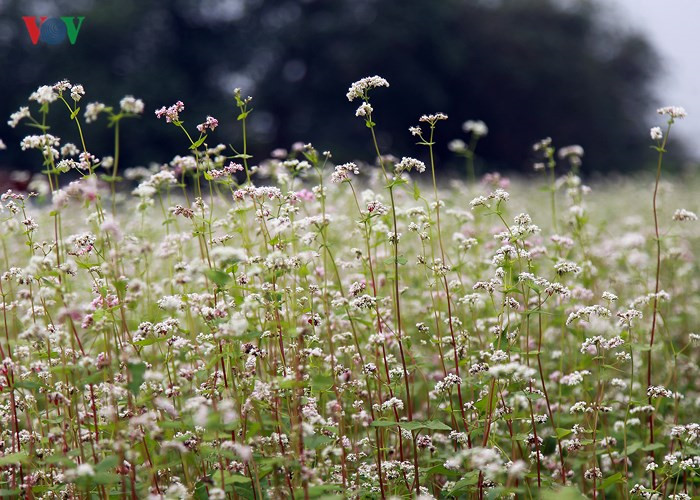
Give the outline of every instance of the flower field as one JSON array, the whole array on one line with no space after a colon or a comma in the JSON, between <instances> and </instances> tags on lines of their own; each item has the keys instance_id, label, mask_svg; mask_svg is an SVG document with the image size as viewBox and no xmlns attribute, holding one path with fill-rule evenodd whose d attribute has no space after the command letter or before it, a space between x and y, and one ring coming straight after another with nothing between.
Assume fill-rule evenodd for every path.
<instances>
[{"instance_id":1,"label":"flower field","mask_svg":"<svg viewBox=\"0 0 700 500\"><path fill-rule=\"evenodd\" d=\"M475 150L488 129L481 121L465 122L465 137L449 144L466 166L467 175L445 179L433 153L446 114L422 115L406 133L416 137L416 149L395 157L380 149L375 133L381 129L381 112L371 105L370 94L392 91L387 81L377 75L353 83L345 97L360 107L347 118L365 123L374 158L341 158L301 143L259 159L249 155L246 125L253 103L239 91L226 116L208 117L197 126L181 101L154 111L130 95L114 106L89 101L82 86L64 82L39 88L10 120L11 127L31 126L21 145L43 173L13 175L27 187L8 190L0 198L0 359L0 498L233 498L692 498L700 492L700 326L700 286L697 182L667 175L662 169L669 135L686 114L680 107L661 108L650 134L650 157L658 161L657 175L588 184L578 175L585 157L580 146L558 147L547 138L533 146L536 173L526 179L474 174ZM140 115L183 137L183 149L167 164L136 168L119 164L119 127L137 127ZM98 154L84 140L86 128L107 126L115 130L115 151ZM229 146L217 134L218 120L239 121L244 141ZM72 128L48 129L53 115L70 115Z\"/></svg>"}]
</instances>

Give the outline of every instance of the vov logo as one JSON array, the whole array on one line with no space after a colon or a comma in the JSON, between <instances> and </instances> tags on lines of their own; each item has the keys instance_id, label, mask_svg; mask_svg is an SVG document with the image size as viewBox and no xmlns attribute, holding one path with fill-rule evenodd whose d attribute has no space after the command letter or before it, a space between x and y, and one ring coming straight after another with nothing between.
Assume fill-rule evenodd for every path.
<instances>
[{"instance_id":1,"label":"vov logo","mask_svg":"<svg viewBox=\"0 0 700 500\"><path fill-rule=\"evenodd\" d=\"M48 18L45 16L40 17L30 16L22 16L32 43L34 45L41 41L49 45L56 45L62 43L67 38L72 46L76 43L77 37L85 18L84 16L76 17L54 17Z\"/></svg>"}]
</instances>

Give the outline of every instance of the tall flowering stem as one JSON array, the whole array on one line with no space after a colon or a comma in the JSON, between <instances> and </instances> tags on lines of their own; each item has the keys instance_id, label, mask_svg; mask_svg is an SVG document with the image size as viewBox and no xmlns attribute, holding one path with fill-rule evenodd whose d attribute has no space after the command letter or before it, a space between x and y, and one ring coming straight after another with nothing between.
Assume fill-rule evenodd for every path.
<instances>
[{"instance_id":1,"label":"tall flowering stem","mask_svg":"<svg viewBox=\"0 0 700 500\"><path fill-rule=\"evenodd\" d=\"M429 151L437 227L438 238L441 260L441 267L439 274L442 278L447 300L448 323L453 347L455 370L455 375L460 378L459 360L453 322L450 290L446 272L448 268L447 265L442 237L442 233L440 215L440 202L437 184L434 154L434 136L437 123L448 118L444 113L436 113L429 115L424 115L420 117L419 121L428 124L430 128L430 133L427 141L423 136L422 130L418 125L409 129L412 134L420 138L419 144L429 147ZM467 434L468 445L471 449L471 438L464 408L464 403L461 388L461 384L457 384L457 390L460 412L465 430ZM473 140L472 151L478 136L485 135L485 131L480 133L473 133Z\"/></svg>"},{"instance_id":2,"label":"tall flowering stem","mask_svg":"<svg viewBox=\"0 0 700 500\"><path fill-rule=\"evenodd\" d=\"M676 119L684 118L686 114L685 109L678 107L666 107L656 110L661 115L669 116L665 133L658 127L653 127L650 132L651 138L658 143L654 148L658 152L657 167L652 203L655 233L656 251L656 261L655 284L653 302L652 324L649 343L649 350L647 356L647 387L652 387L652 349L654 344L657 320L658 304L658 299L660 288L661 254L661 244L658 219L657 199L663 159L672 126ZM649 435L650 445L654 445L654 419L653 412L648 415ZM652 470L652 487L656 489L656 475ZM649 455L654 459L654 451L652 450ZM649 396L649 404L652 405L651 396Z\"/></svg>"},{"instance_id":3,"label":"tall flowering stem","mask_svg":"<svg viewBox=\"0 0 700 500\"><path fill-rule=\"evenodd\" d=\"M347 94L348 100L352 101L357 98L363 101L356 111L356 116L364 117L366 125L370 130L375 151L390 195L393 229L393 237L391 242L393 247L394 287L396 315L396 332L403 372L407 403L407 413L409 422L413 421L413 407L403 342L403 332L401 316L399 274L399 257L398 250L399 236L396 212L396 206L394 194L395 181L392 181L387 173L385 163L380 151L375 131L376 124L372 119L373 109L369 102L369 90L378 87L388 87L389 83L381 77L376 76L365 78L352 84ZM416 491L419 491L419 479L416 444L414 435L414 451L415 485Z\"/></svg>"}]
</instances>

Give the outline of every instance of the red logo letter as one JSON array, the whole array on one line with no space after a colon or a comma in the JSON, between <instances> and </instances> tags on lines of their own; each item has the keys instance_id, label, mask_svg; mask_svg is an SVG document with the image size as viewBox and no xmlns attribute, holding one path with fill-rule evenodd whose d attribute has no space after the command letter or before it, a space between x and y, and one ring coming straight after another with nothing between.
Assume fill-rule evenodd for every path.
<instances>
[{"instance_id":1,"label":"red logo letter","mask_svg":"<svg viewBox=\"0 0 700 500\"><path fill-rule=\"evenodd\" d=\"M37 44L39 39L41 26L47 18L46 16L40 17L39 20L39 24L37 27L36 17L32 16L23 16L22 20L23 19L32 42L35 46Z\"/></svg>"}]
</instances>

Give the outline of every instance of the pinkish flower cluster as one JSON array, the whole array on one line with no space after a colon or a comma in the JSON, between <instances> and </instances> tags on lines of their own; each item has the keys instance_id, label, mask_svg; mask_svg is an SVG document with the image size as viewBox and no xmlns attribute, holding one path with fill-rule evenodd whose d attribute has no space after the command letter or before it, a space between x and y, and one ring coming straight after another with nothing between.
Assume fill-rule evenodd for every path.
<instances>
[{"instance_id":1,"label":"pinkish flower cluster","mask_svg":"<svg viewBox=\"0 0 700 500\"><path fill-rule=\"evenodd\" d=\"M176 103L166 108L165 106L164 106L157 110L155 112L156 117L161 119L164 115L167 123L175 122L179 122L179 113L184 111L185 107L183 101L177 101Z\"/></svg>"}]
</instances>

